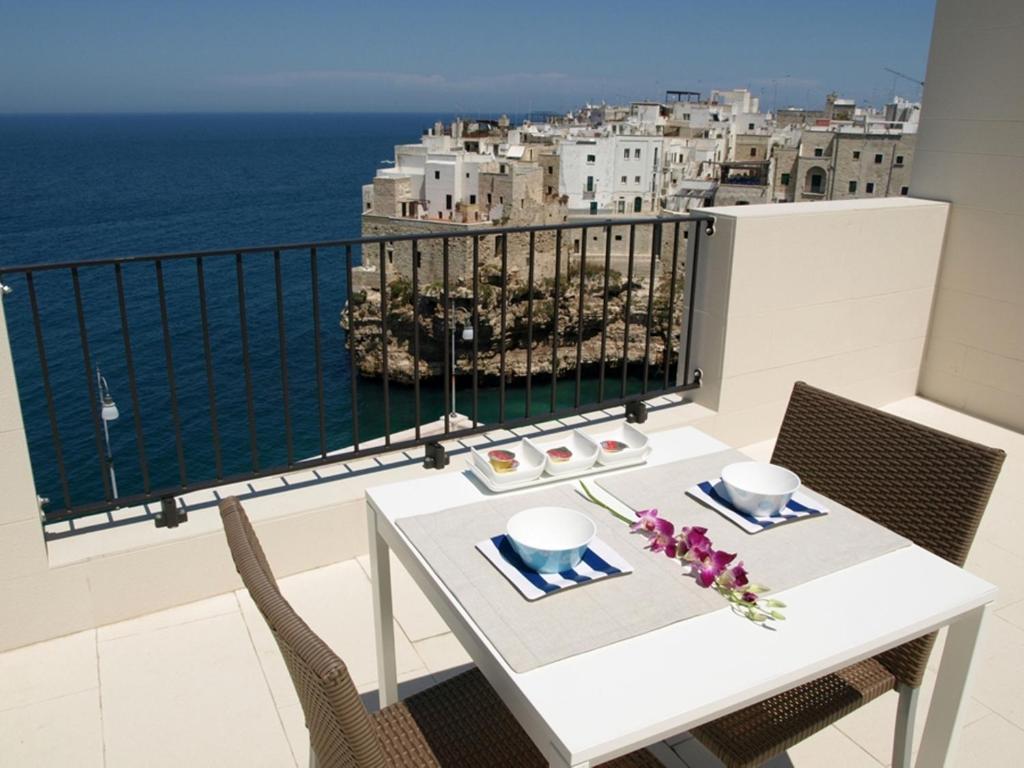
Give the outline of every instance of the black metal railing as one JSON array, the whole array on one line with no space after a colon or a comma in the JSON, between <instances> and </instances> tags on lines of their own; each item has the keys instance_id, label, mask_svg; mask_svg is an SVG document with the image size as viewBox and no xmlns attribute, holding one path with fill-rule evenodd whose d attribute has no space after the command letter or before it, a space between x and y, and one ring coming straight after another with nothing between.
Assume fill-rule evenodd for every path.
<instances>
[{"instance_id":1,"label":"black metal railing","mask_svg":"<svg viewBox=\"0 0 1024 768\"><path fill-rule=\"evenodd\" d=\"M8 327L38 492L50 496L43 515L48 524L160 500L165 515L173 514L175 497L196 490L425 445L432 464L444 464L436 442L625 405L632 418L642 418L642 400L699 387L700 375L692 356L693 301L682 318L683 295L694 286L702 235L713 234L713 218L703 213L672 217L577 221L553 225L486 228L259 247L0 267ZM112 392L130 401L131 434L119 429L112 444L108 428L118 416ZM458 380L472 402L465 422L454 423Z\"/></svg>"}]
</instances>

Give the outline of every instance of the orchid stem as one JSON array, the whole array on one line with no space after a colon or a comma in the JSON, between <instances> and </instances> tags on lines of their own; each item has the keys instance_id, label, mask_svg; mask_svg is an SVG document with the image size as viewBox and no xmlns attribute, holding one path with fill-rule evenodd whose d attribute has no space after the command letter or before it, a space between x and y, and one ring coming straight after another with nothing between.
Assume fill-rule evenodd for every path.
<instances>
[{"instance_id":1,"label":"orchid stem","mask_svg":"<svg viewBox=\"0 0 1024 768\"><path fill-rule=\"evenodd\" d=\"M632 523L633 521L618 512L605 503L598 499L590 490L582 480L580 484L586 497L590 502L603 508L624 522L628 523Z\"/></svg>"}]
</instances>

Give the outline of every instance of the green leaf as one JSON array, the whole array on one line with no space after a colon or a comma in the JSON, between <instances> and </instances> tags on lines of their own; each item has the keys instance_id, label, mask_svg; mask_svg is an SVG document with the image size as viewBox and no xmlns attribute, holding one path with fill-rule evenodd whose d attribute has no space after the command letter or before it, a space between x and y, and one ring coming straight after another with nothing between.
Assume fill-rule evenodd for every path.
<instances>
[{"instance_id":1,"label":"green leaf","mask_svg":"<svg viewBox=\"0 0 1024 768\"><path fill-rule=\"evenodd\" d=\"M785 616L780 612L776 610L772 610L774 611L770 611L770 615L777 620L785 620Z\"/></svg>"},{"instance_id":2,"label":"green leaf","mask_svg":"<svg viewBox=\"0 0 1024 768\"><path fill-rule=\"evenodd\" d=\"M783 601L775 599L768 599L764 602L766 606L774 608L783 608L787 607Z\"/></svg>"}]
</instances>

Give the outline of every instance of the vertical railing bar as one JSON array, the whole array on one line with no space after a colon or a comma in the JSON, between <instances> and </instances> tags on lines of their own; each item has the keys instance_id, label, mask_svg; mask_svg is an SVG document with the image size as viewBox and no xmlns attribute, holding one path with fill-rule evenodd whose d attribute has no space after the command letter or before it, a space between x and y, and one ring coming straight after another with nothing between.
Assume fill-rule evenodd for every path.
<instances>
[{"instance_id":1,"label":"vertical railing bar","mask_svg":"<svg viewBox=\"0 0 1024 768\"><path fill-rule=\"evenodd\" d=\"M650 263L648 293L648 301L646 322L645 345L643 368L643 382L642 391L645 395L648 390L650 358L650 351L653 319L654 297L654 289L656 269L656 259L660 251L660 224L652 224L652 239L650 253Z\"/></svg>"},{"instance_id":2,"label":"vertical railing bar","mask_svg":"<svg viewBox=\"0 0 1024 768\"><path fill-rule=\"evenodd\" d=\"M155 266L165 360L167 375L170 407L174 431L180 483L183 488L187 486L187 468L185 460L174 368L172 344L168 317L165 286L163 276L163 262L157 259Z\"/></svg>"},{"instance_id":3,"label":"vertical railing bar","mask_svg":"<svg viewBox=\"0 0 1024 768\"><path fill-rule=\"evenodd\" d=\"M533 314L534 291L535 253L535 234L532 230L529 234L527 319L526 379L525 408L524 417L528 418L531 412L532 384Z\"/></svg>"},{"instance_id":4,"label":"vertical railing bar","mask_svg":"<svg viewBox=\"0 0 1024 768\"><path fill-rule=\"evenodd\" d=\"M326 418L321 340L318 257L316 246L310 248L310 267L313 321L313 331L317 395L320 456L324 458L327 454Z\"/></svg>"},{"instance_id":5,"label":"vertical railing bar","mask_svg":"<svg viewBox=\"0 0 1024 768\"><path fill-rule=\"evenodd\" d=\"M608 224L605 228L605 237L606 241L605 250L604 271L602 297L602 320L600 350L598 385L598 401L604 401L605 382L606 352L608 315L609 286L611 255L612 227Z\"/></svg>"},{"instance_id":6,"label":"vertical railing bar","mask_svg":"<svg viewBox=\"0 0 1024 768\"><path fill-rule=\"evenodd\" d=\"M557 229L556 233L555 254L555 268L553 298L552 351L551 376L550 412L554 413L557 409L557 388L559 337L560 282L562 229Z\"/></svg>"},{"instance_id":7,"label":"vertical railing bar","mask_svg":"<svg viewBox=\"0 0 1024 768\"><path fill-rule=\"evenodd\" d=\"M628 384L629 350L629 338L631 315L632 281L634 265L635 224L631 224L629 230L628 260L627 269L627 289L624 318L624 329L620 397L624 398L627 393Z\"/></svg>"},{"instance_id":8,"label":"vertical railing bar","mask_svg":"<svg viewBox=\"0 0 1024 768\"><path fill-rule=\"evenodd\" d=\"M241 253L236 253L236 277L238 297L240 332L240 338L246 395L247 415L250 449L251 464L254 472L259 470L259 452L255 416L251 367L250 362L244 277Z\"/></svg>"},{"instance_id":9,"label":"vertical railing bar","mask_svg":"<svg viewBox=\"0 0 1024 768\"><path fill-rule=\"evenodd\" d=\"M196 258L197 282L200 308L208 402L210 410L211 434L213 444L216 476L219 479L223 477L222 453L218 422L215 384L213 362L209 330L208 313L205 285L205 276L202 256Z\"/></svg>"},{"instance_id":10,"label":"vertical railing bar","mask_svg":"<svg viewBox=\"0 0 1024 768\"><path fill-rule=\"evenodd\" d=\"M39 315L38 302L34 285L34 275L30 272L25 274L28 290L41 373L47 405L56 463L66 511L71 509L71 498L64 460L63 448L58 425L55 403L49 375L49 368L47 360L41 321Z\"/></svg>"},{"instance_id":11,"label":"vertical railing bar","mask_svg":"<svg viewBox=\"0 0 1024 768\"><path fill-rule=\"evenodd\" d=\"M76 312L83 358L83 366L87 384L91 418L93 427L95 446L101 471L105 499L109 501L113 499L113 494L107 455L101 431L98 395L94 383L95 375L92 366L91 357L82 299L78 267L72 267L71 273L75 299Z\"/></svg>"},{"instance_id":12,"label":"vertical railing bar","mask_svg":"<svg viewBox=\"0 0 1024 768\"><path fill-rule=\"evenodd\" d=\"M287 354L287 346L281 260L280 250L273 250L274 264L277 318L278 324L279 360L283 413L284 420L287 464L290 466L294 461L293 431L290 406L290 399Z\"/></svg>"},{"instance_id":13,"label":"vertical railing bar","mask_svg":"<svg viewBox=\"0 0 1024 768\"><path fill-rule=\"evenodd\" d=\"M379 244L380 285L381 329L381 347L382 399L384 422L384 445L389 446L391 442L389 391L387 316L388 306L385 249L385 244L383 240Z\"/></svg>"},{"instance_id":14,"label":"vertical railing bar","mask_svg":"<svg viewBox=\"0 0 1024 768\"><path fill-rule=\"evenodd\" d=\"M418 247L418 241L414 239L411 243L412 253L412 295L413 351L414 360L413 371L414 405L415 435L417 441L421 436L421 422L422 418L421 407L420 374L419 370L420 364L420 341L418 308L419 300L419 261L417 253Z\"/></svg>"},{"instance_id":15,"label":"vertical railing bar","mask_svg":"<svg viewBox=\"0 0 1024 768\"><path fill-rule=\"evenodd\" d=\"M501 276L501 286L500 299L501 303L500 316L499 387L499 423L504 423L505 419L506 389L506 341L507 307L508 262L507 253L508 234L502 235Z\"/></svg>"},{"instance_id":16,"label":"vertical railing bar","mask_svg":"<svg viewBox=\"0 0 1024 768\"><path fill-rule=\"evenodd\" d=\"M478 294L479 288L479 236L474 234L473 239L472 264L472 294L473 298L472 313L473 332L472 355L472 386L473 390L472 411L472 419L474 427L478 426L479 406L478 362L479 340L479 308L478 304L479 298Z\"/></svg>"},{"instance_id":17,"label":"vertical railing bar","mask_svg":"<svg viewBox=\"0 0 1024 768\"><path fill-rule=\"evenodd\" d=\"M694 233L692 255L686 268L685 275L685 280L689 287L690 301L688 312L686 337L684 355L684 364L683 379L684 383L691 381L691 358L692 338L695 314L698 262L701 222L697 221L694 225Z\"/></svg>"},{"instance_id":18,"label":"vertical railing bar","mask_svg":"<svg viewBox=\"0 0 1024 768\"><path fill-rule=\"evenodd\" d=\"M443 237L442 243L443 294L444 298L443 323L443 350L444 373L441 379L445 382L444 391L444 434L451 431L450 415L454 409L453 393L449 388L447 377L451 375L451 387L454 387L455 375L455 365L454 350L450 350L450 339L454 339L451 313L453 312L453 301L450 295L449 276L449 237Z\"/></svg>"},{"instance_id":19,"label":"vertical railing bar","mask_svg":"<svg viewBox=\"0 0 1024 768\"><path fill-rule=\"evenodd\" d=\"M575 384L574 407L579 408L581 403L582 371L581 367L582 359L582 342L584 327L584 309L587 244L588 229L584 226L581 230L581 238L582 244L579 265L578 323L576 345L576 379Z\"/></svg>"},{"instance_id":20,"label":"vertical railing bar","mask_svg":"<svg viewBox=\"0 0 1024 768\"><path fill-rule=\"evenodd\" d=\"M123 343L125 352L125 361L133 409L133 416L137 449L139 456L144 492L148 494L151 489L147 456L145 450L141 416L129 329L121 263L115 266L115 279L117 290Z\"/></svg>"},{"instance_id":21,"label":"vertical railing bar","mask_svg":"<svg viewBox=\"0 0 1024 768\"><path fill-rule=\"evenodd\" d=\"M675 332L673 327L674 315L674 304L676 293L676 286L678 267L680 224L677 220L674 225L672 267L667 315L665 342L665 350L663 378L663 386L666 390L669 386L669 371L672 352L672 342Z\"/></svg>"},{"instance_id":22,"label":"vertical railing bar","mask_svg":"<svg viewBox=\"0 0 1024 768\"><path fill-rule=\"evenodd\" d=\"M350 392L352 419L352 443L354 452L359 450L358 381L358 374L355 363L354 344L355 323L354 316L353 266L352 247L349 243L346 247L346 283L348 318L349 368L350 374Z\"/></svg>"}]
</instances>

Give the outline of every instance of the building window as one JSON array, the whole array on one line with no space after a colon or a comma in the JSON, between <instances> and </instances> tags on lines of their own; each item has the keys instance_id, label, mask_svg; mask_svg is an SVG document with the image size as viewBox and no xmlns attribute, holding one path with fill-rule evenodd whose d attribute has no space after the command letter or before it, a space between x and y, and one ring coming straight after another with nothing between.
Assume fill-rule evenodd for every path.
<instances>
[{"instance_id":1,"label":"building window","mask_svg":"<svg viewBox=\"0 0 1024 768\"><path fill-rule=\"evenodd\" d=\"M446 208L447 210L451 210L452 206L452 195L448 194L447 196L446 194Z\"/></svg>"},{"instance_id":2,"label":"building window","mask_svg":"<svg viewBox=\"0 0 1024 768\"><path fill-rule=\"evenodd\" d=\"M594 176L587 176L586 181L586 186L585 188L588 193L594 191Z\"/></svg>"},{"instance_id":3,"label":"building window","mask_svg":"<svg viewBox=\"0 0 1024 768\"><path fill-rule=\"evenodd\" d=\"M753 123L748 123L748 130L753 131L755 128L755 124Z\"/></svg>"},{"instance_id":4,"label":"building window","mask_svg":"<svg viewBox=\"0 0 1024 768\"><path fill-rule=\"evenodd\" d=\"M465 173L465 178L470 178L470 173L468 172Z\"/></svg>"},{"instance_id":5,"label":"building window","mask_svg":"<svg viewBox=\"0 0 1024 768\"><path fill-rule=\"evenodd\" d=\"M790 173L782 173L780 177L780 185L788 187L790 183L791 175Z\"/></svg>"},{"instance_id":6,"label":"building window","mask_svg":"<svg viewBox=\"0 0 1024 768\"><path fill-rule=\"evenodd\" d=\"M589 211L591 215L595 215L598 209L597 202L593 200L590 204Z\"/></svg>"},{"instance_id":7,"label":"building window","mask_svg":"<svg viewBox=\"0 0 1024 768\"><path fill-rule=\"evenodd\" d=\"M822 157L823 155L823 148L818 147L814 149L814 156L817 157Z\"/></svg>"},{"instance_id":8,"label":"building window","mask_svg":"<svg viewBox=\"0 0 1024 768\"><path fill-rule=\"evenodd\" d=\"M622 177L621 175L621 183L625 184L626 182L627 184L627 176L623 175Z\"/></svg>"},{"instance_id":9,"label":"building window","mask_svg":"<svg viewBox=\"0 0 1024 768\"><path fill-rule=\"evenodd\" d=\"M850 194L854 194L857 192L857 188L858 184L856 180L850 180L848 186L848 191Z\"/></svg>"},{"instance_id":10,"label":"building window","mask_svg":"<svg viewBox=\"0 0 1024 768\"><path fill-rule=\"evenodd\" d=\"M874 159L874 163L876 164L880 164L882 163L884 158L883 154L878 153L880 154L875 154Z\"/></svg>"},{"instance_id":11,"label":"building window","mask_svg":"<svg viewBox=\"0 0 1024 768\"><path fill-rule=\"evenodd\" d=\"M639 176L635 176L634 179L634 183L638 184L641 183L641 177Z\"/></svg>"},{"instance_id":12,"label":"building window","mask_svg":"<svg viewBox=\"0 0 1024 768\"><path fill-rule=\"evenodd\" d=\"M438 171L434 171L434 176L435 180L439 180L440 178L440 172Z\"/></svg>"},{"instance_id":13,"label":"building window","mask_svg":"<svg viewBox=\"0 0 1024 768\"><path fill-rule=\"evenodd\" d=\"M596 156L592 154L588 154L586 157L586 162L589 164L594 164L596 161Z\"/></svg>"},{"instance_id":14,"label":"building window","mask_svg":"<svg viewBox=\"0 0 1024 768\"><path fill-rule=\"evenodd\" d=\"M682 120L684 121L688 121L691 119L689 113L683 113L682 116Z\"/></svg>"},{"instance_id":15,"label":"building window","mask_svg":"<svg viewBox=\"0 0 1024 768\"><path fill-rule=\"evenodd\" d=\"M372 205L371 202L367 202L366 205L366 210L370 210Z\"/></svg>"},{"instance_id":16,"label":"building window","mask_svg":"<svg viewBox=\"0 0 1024 768\"><path fill-rule=\"evenodd\" d=\"M624 159L629 159L630 157L630 152L629 148L625 148L624 151Z\"/></svg>"},{"instance_id":17,"label":"building window","mask_svg":"<svg viewBox=\"0 0 1024 768\"><path fill-rule=\"evenodd\" d=\"M866 183L865 190L867 194L873 194L874 192L875 184L871 182L867 182L869 183Z\"/></svg>"},{"instance_id":18,"label":"building window","mask_svg":"<svg viewBox=\"0 0 1024 768\"><path fill-rule=\"evenodd\" d=\"M852 154L853 159L855 160L859 160L861 156L861 152L856 150L854 150Z\"/></svg>"},{"instance_id":19,"label":"building window","mask_svg":"<svg viewBox=\"0 0 1024 768\"><path fill-rule=\"evenodd\" d=\"M643 202L641 197L638 196L634 198L633 211L636 212L641 212L642 208L642 204Z\"/></svg>"},{"instance_id":20,"label":"building window","mask_svg":"<svg viewBox=\"0 0 1024 768\"><path fill-rule=\"evenodd\" d=\"M469 202L471 205L476 203L477 202L475 194L471 194L469 197Z\"/></svg>"},{"instance_id":21,"label":"building window","mask_svg":"<svg viewBox=\"0 0 1024 768\"><path fill-rule=\"evenodd\" d=\"M750 157L756 157L757 155L757 151L756 147L751 147L749 153Z\"/></svg>"},{"instance_id":22,"label":"building window","mask_svg":"<svg viewBox=\"0 0 1024 768\"><path fill-rule=\"evenodd\" d=\"M487 204L489 207L492 203L492 194L488 192L487 197Z\"/></svg>"},{"instance_id":23,"label":"building window","mask_svg":"<svg viewBox=\"0 0 1024 768\"><path fill-rule=\"evenodd\" d=\"M907 186L902 186L900 191L900 195L905 196L909 195L909 187Z\"/></svg>"},{"instance_id":24,"label":"building window","mask_svg":"<svg viewBox=\"0 0 1024 768\"><path fill-rule=\"evenodd\" d=\"M499 204L503 205L504 204L504 200L503 196L499 196Z\"/></svg>"},{"instance_id":25,"label":"building window","mask_svg":"<svg viewBox=\"0 0 1024 768\"><path fill-rule=\"evenodd\" d=\"M618 213L624 213L625 211L625 200L619 200L618 203Z\"/></svg>"},{"instance_id":26,"label":"building window","mask_svg":"<svg viewBox=\"0 0 1024 768\"><path fill-rule=\"evenodd\" d=\"M634 159L639 159L641 156L641 152L640 148L636 148L634 149L634 153L633 155Z\"/></svg>"},{"instance_id":27,"label":"building window","mask_svg":"<svg viewBox=\"0 0 1024 768\"><path fill-rule=\"evenodd\" d=\"M500 164L499 168L501 174L505 174L506 172L506 165L504 164Z\"/></svg>"},{"instance_id":28,"label":"building window","mask_svg":"<svg viewBox=\"0 0 1024 768\"><path fill-rule=\"evenodd\" d=\"M547 169L548 174L551 175L552 175L554 171L554 167L552 166L548 166Z\"/></svg>"},{"instance_id":29,"label":"building window","mask_svg":"<svg viewBox=\"0 0 1024 768\"><path fill-rule=\"evenodd\" d=\"M622 241L622 239L623 239L621 234L618 234L614 235L614 240L617 241Z\"/></svg>"},{"instance_id":30,"label":"building window","mask_svg":"<svg viewBox=\"0 0 1024 768\"><path fill-rule=\"evenodd\" d=\"M904 156L898 154L895 158L895 165L898 167L902 167L904 164Z\"/></svg>"},{"instance_id":31,"label":"building window","mask_svg":"<svg viewBox=\"0 0 1024 768\"><path fill-rule=\"evenodd\" d=\"M547 194L550 195L553 193L553 189L552 186L547 186Z\"/></svg>"}]
</instances>

